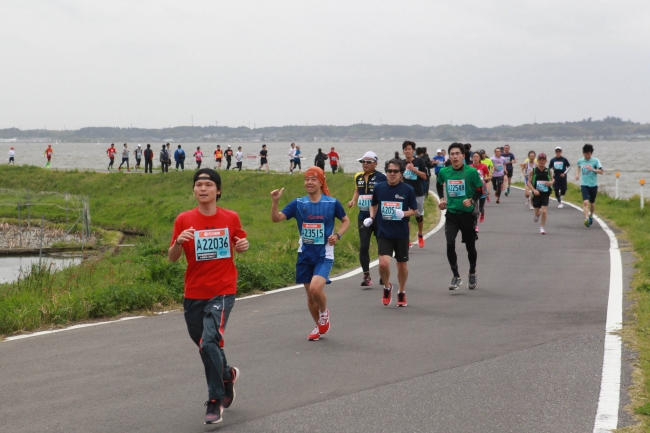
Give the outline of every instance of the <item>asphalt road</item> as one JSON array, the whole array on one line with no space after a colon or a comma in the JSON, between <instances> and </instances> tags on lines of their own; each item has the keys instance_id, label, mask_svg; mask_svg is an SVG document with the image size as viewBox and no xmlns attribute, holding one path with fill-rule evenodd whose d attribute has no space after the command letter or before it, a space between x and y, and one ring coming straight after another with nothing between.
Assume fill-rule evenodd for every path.
<instances>
[{"instance_id":1,"label":"asphalt road","mask_svg":"<svg viewBox=\"0 0 650 433\"><path fill-rule=\"evenodd\" d=\"M326 289L331 316L332 330L319 342L308 342L306 336L313 327L302 289L237 301L225 337L228 360L242 370L235 402L220 425L206 427L202 424L207 393L200 356L187 334L181 312L0 343L0 432L202 432L206 431L253 432L592 432L598 400L609 283L609 240L600 227L584 228L580 213L570 207L560 210L552 203L546 236L541 236L521 192L516 190L500 204L490 203L479 235L478 290L470 291L466 287L467 257L459 236L457 251L464 286L457 292L446 289L452 274L447 264L443 230L428 239L425 249L412 248L407 292L409 307L382 306L376 267L371 271L376 284L368 289L361 288L358 276L332 283Z\"/></svg>"}]
</instances>

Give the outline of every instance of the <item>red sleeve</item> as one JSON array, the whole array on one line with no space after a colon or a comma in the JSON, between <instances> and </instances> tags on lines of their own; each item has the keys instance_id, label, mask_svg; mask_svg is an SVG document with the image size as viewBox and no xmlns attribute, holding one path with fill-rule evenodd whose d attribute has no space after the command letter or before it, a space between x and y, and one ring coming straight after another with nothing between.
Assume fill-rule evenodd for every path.
<instances>
[{"instance_id":1,"label":"red sleeve","mask_svg":"<svg viewBox=\"0 0 650 433\"><path fill-rule=\"evenodd\" d=\"M182 215L179 215L176 219L174 225L172 237L170 244L170 248L173 245L178 237L184 230L183 226Z\"/></svg>"}]
</instances>

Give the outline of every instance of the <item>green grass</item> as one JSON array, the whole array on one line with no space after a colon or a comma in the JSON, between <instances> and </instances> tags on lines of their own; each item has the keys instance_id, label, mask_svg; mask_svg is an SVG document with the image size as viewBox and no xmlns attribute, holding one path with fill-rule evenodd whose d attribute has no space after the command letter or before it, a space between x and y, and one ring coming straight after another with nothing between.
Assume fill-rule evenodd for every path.
<instances>
[{"instance_id":1,"label":"green grass","mask_svg":"<svg viewBox=\"0 0 650 433\"><path fill-rule=\"evenodd\" d=\"M45 185L48 190L89 197L92 228L102 233L103 244L115 245L118 238L111 234L117 229L145 233L133 248L108 249L79 265L55 273L49 266L27 270L18 282L0 285L0 334L5 334L142 310L155 310L177 305L183 298L184 259L172 264L166 260L174 221L178 214L196 206L192 193L193 171L150 174L103 173L72 171L51 171L36 167L1 167L0 184L6 189L37 191ZM305 195L302 176L248 172L221 171L223 194L218 206L237 211L251 246L248 252L235 256L239 273L238 290L240 295L282 287L295 282L295 264L298 236L295 221L272 224L270 217L270 190L283 187L285 191L280 208L296 197ZM358 265L357 207L347 211L351 221L351 227L337 246L334 274ZM328 184L333 195L344 204L352 197L354 187L351 174L328 175ZM65 212L58 207L42 206L37 211L45 214L45 219L55 224L65 223ZM438 213L432 198L426 200L426 226L430 227L437 222ZM0 206L0 219L16 219L18 207ZM371 252L376 251L373 240Z\"/></svg>"}]
</instances>

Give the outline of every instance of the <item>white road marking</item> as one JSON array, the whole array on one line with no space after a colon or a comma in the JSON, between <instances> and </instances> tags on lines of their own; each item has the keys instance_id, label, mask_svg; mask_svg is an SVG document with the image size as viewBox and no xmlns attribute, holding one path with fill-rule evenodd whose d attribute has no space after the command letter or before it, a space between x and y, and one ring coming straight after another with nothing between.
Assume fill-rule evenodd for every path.
<instances>
[{"instance_id":1,"label":"white road marking","mask_svg":"<svg viewBox=\"0 0 650 433\"><path fill-rule=\"evenodd\" d=\"M610 279L604 348L603 363L599 398L593 433L605 433L617 428L620 402L620 392L622 353L622 338L617 334L622 328L623 302L623 283L622 260L616 236L603 220L594 214L594 219L608 236L610 241ZM562 202L582 212L583 208L572 203ZM514 188L523 189L519 187Z\"/></svg>"},{"instance_id":2,"label":"white road marking","mask_svg":"<svg viewBox=\"0 0 650 433\"><path fill-rule=\"evenodd\" d=\"M147 316L134 316L132 317L125 317L120 319L109 321L92 323L76 325L60 329L51 330L45 331L41 331L29 334L20 335L8 337L3 341L12 341L43 335L51 334L66 331L83 328L91 327L108 324L114 323L146 317Z\"/></svg>"}]
</instances>

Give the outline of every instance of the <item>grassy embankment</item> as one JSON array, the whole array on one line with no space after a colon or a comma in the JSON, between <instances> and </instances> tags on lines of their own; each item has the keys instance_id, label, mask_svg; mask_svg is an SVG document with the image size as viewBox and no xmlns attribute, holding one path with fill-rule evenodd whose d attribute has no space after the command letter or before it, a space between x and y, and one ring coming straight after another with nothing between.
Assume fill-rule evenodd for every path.
<instances>
[{"instance_id":1,"label":"grassy embankment","mask_svg":"<svg viewBox=\"0 0 650 433\"><path fill-rule=\"evenodd\" d=\"M164 309L175 305L182 300L185 260L170 264L166 257L174 220L178 213L196 206L191 190L193 171L154 175L73 171L53 171L27 166L21 167L1 167L0 183L4 188L57 191L89 196L93 229L127 230L147 234L136 241L136 246L100 253L80 265L58 272L35 268L16 283L0 285L0 334L67 324L74 321L113 316L132 311ZM304 195L302 175L294 176L248 172L222 172L223 192L219 205L238 212L251 244L249 251L236 257L239 274L239 294L270 290L290 284L294 281L296 251L298 238L294 221L274 224L270 220L270 190L284 186L285 192L279 205L284 206L292 198ZM350 229L336 248L335 273L358 265L357 207L347 211L352 221ZM328 175L328 184L333 195L345 204L352 196L353 188L350 174ZM44 213L46 220L56 223L66 220L61 208L41 207L32 210L32 215ZM437 222L438 214L433 198L426 200L426 226L431 227ZM17 209L4 206L0 209L0 220L16 217Z\"/></svg>"},{"instance_id":2,"label":"grassy embankment","mask_svg":"<svg viewBox=\"0 0 650 433\"><path fill-rule=\"evenodd\" d=\"M623 241L621 248L626 243L633 247L637 260L634 265L636 269L632 285L634 289L627 293L627 298L634 302L631 312L635 320L624 324L623 333L623 340L638 352L637 368L634 374L634 385L631 393L633 406L629 409L636 414L640 424L628 428L616 430L627 433L646 432L650 431L650 209L640 210L640 203L639 196L635 196L627 200L616 200L605 194L599 193L596 203L596 214L605 219L623 232L616 235ZM581 206L582 200L580 190L577 186L570 184L565 200ZM580 226L581 218L576 215L576 227Z\"/></svg>"}]
</instances>

